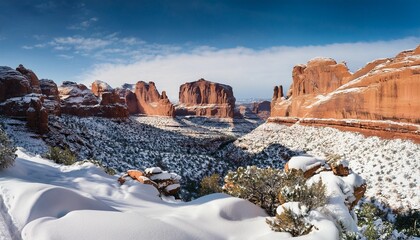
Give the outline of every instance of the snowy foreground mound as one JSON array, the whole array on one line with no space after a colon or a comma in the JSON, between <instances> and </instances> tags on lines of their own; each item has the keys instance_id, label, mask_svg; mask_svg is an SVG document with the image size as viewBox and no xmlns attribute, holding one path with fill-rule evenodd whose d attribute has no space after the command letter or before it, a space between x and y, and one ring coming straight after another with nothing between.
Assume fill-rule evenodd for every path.
<instances>
[{"instance_id":1,"label":"snowy foreground mound","mask_svg":"<svg viewBox=\"0 0 420 240\"><path fill-rule=\"evenodd\" d=\"M20 149L14 166L1 172L0 179L0 222L7 223L2 225L0 238L24 239L173 239L286 239L292 236L288 233L272 232L265 222L267 216L263 210L247 201L222 194L212 194L187 203L164 201L158 197L158 192L154 187L130 181L120 187L116 177L107 175L100 169L89 163L79 165L67 166L58 165L37 156L32 156ZM297 239L336 239L336 234L324 234L337 231L333 224L320 224L320 229Z\"/></svg>"}]
</instances>

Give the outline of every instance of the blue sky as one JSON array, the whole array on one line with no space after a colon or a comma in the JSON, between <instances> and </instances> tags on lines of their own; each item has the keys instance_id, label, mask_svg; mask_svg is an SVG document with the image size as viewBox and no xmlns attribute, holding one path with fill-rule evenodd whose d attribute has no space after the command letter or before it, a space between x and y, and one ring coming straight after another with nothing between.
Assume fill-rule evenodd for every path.
<instances>
[{"instance_id":1,"label":"blue sky","mask_svg":"<svg viewBox=\"0 0 420 240\"><path fill-rule=\"evenodd\" d=\"M80 81L88 84L98 78L109 82L114 88L125 82L135 82L139 80L155 81L159 90L167 90L171 99L176 100L179 84L203 77L207 79L232 85L237 98L255 97L270 99L273 85L284 84L287 88L291 82L291 69L295 64L304 63L316 56L334 57L338 61L346 61L350 69L354 71L365 63L379 57L390 57L400 51L417 46L420 42L420 1L413 0L389 1L333 0L309 1L258 1L242 0L209 1L197 0L112 1L106 0L74 1L0 0L0 64L14 67L21 63L35 71L40 78L49 78L59 82L66 80Z\"/></svg>"}]
</instances>

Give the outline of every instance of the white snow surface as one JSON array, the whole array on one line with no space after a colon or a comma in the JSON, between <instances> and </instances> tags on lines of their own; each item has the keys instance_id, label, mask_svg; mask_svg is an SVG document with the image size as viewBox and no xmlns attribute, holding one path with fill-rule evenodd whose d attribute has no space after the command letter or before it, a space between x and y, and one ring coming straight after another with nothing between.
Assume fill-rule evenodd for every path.
<instances>
[{"instance_id":1,"label":"white snow surface","mask_svg":"<svg viewBox=\"0 0 420 240\"><path fill-rule=\"evenodd\" d=\"M10 217L11 222L3 221L0 225L2 231L0 235L1 239L15 239L8 236L16 228L21 234L22 239L99 239L103 240L110 239L241 239L287 239L291 235L287 233L280 233L271 231L265 220L267 216L264 210L245 200L228 196L224 194L214 194L205 196L190 202L170 202L164 201L158 197L158 192L153 186L141 184L136 181L127 181L122 187L117 181L117 176L110 176L104 173L101 169L90 163L86 163L69 166L58 165L37 155L33 155L18 147L17 153L18 157L13 167L3 170L0 175L0 187L1 205L5 208L0 208L1 216L6 215ZM329 225L321 220L317 222L319 228L317 232L298 239L327 239L322 232L328 233L336 231L334 225Z\"/></svg>"},{"instance_id":2,"label":"white snow surface","mask_svg":"<svg viewBox=\"0 0 420 240\"><path fill-rule=\"evenodd\" d=\"M352 171L359 174L367 183L366 197L373 198L394 209L406 210L411 209L420 209L419 185L420 181L420 145L409 140L393 139L395 140L382 139L378 137L366 137L358 133L343 131L327 127L313 127L296 124L289 126L273 123L266 123L261 125L252 132L241 137L232 144L236 147L243 150L237 153L236 157L247 155L253 156L250 162L261 167L270 166L282 167L281 151L293 152L295 155L308 154L324 159L328 154L338 154L347 160ZM352 176L348 176L350 182Z\"/></svg>"},{"instance_id":3,"label":"white snow surface","mask_svg":"<svg viewBox=\"0 0 420 240\"><path fill-rule=\"evenodd\" d=\"M325 160L316 158L316 157L311 156L307 155L304 155L300 156L296 156L291 158L288 162L289 169L294 169L301 170L304 172L316 167L325 165L326 164Z\"/></svg>"}]
</instances>

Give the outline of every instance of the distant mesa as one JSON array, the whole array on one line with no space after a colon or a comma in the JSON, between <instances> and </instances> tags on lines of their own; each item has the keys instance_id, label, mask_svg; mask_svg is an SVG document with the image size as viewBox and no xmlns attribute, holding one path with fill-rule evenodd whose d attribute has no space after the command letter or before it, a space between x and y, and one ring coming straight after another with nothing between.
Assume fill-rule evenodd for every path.
<instances>
[{"instance_id":1,"label":"distant mesa","mask_svg":"<svg viewBox=\"0 0 420 240\"><path fill-rule=\"evenodd\" d=\"M281 86L275 87L271 107L271 116L270 121L285 122L291 123L298 121L302 123L325 125L350 128L361 128L366 129L366 133L375 135L372 130L393 132L397 134L409 132L413 133L418 132L418 128L408 124L420 124L420 45L414 50L401 52L394 58L380 59L369 63L355 73L351 73L344 63L338 63L334 60L329 58L317 58L310 61L305 65L298 65L293 68L293 82L287 95L283 95ZM355 119L363 122L350 122L345 119ZM376 123L371 120L379 121L390 120L389 124L385 122ZM392 124L392 122L406 123L409 125ZM389 132L381 135L394 135ZM414 138L420 138L416 133Z\"/></svg>"},{"instance_id":2,"label":"distant mesa","mask_svg":"<svg viewBox=\"0 0 420 240\"><path fill-rule=\"evenodd\" d=\"M236 98L234 97L232 87L227 85L211 82L204 79L199 79L198 81L186 83L180 86L179 95L179 103L176 107L176 114L180 116L190 115L211 117L228 118L233 118Z\"/></svg>"}]
</instances>

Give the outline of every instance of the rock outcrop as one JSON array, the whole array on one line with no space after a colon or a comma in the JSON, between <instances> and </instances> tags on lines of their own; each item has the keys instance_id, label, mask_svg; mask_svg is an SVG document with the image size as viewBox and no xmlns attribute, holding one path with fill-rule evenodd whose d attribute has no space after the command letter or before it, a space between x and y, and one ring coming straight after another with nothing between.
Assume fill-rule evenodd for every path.
<instances>
[{"instance_id":1,"label":"rock outcrop","mask_svg":"<svg viewBox=\"0 0 420 240\"><path fill-rule=\"evenodd\" d=\"M285 165L285 171L289 172L293 170L303 171L305 179L309 179L315 177L322 179L325 184L331 184L335 181L325 181L325 179L331 179L333 175L338 180L334 183L340 185L338 189L343 190L342 194L345 198L345 203L349 210L352 210L353 208L364 195L367 186L364 180L357 174L353 172L348 168L348 164L346 160L338 159L334 161L328 161L307 155L303 156L296 156L291 158Z\"/></svg>"},{"instance_id":2,"label":"rock outcrop","mask_svg":"<svg viewBox=\"0 0 420 240\"><path fill-rule=\"evenodd\" d=\"M159 94L154 82L144 83L146 82L140 81L135 84L135 97L131 92L126 93L126 102L130 107L128 108L132 111L137 111L137 113L148 115L166 116L175 117L175 109L173 105L168 98L165 91L162 91L162 94ZM135 99L137 102L137 107L132 103Z\"/></svg>"},{"instance_id":3,"label":"rock outcrop","mask_svg":"<svg viewBox=\"0 0 420 240\"><path fill-rule=\"evenodd\" d=\"M41 79L40 82L39 80L40 84L41 93L46 96L45 100L44 101L44 106L47 110L49 114L57 115L57 116L61 115L60 97L59 94L58 88L56 84L53 80L45 79Z\"/></svg>"},{"instance_id":4,"label":"rock outcrop","mask_svg":"<svg viewBox=\"0 0 420 240\"><path fill-rule=\"evenodd\" d=\"M48 113L44 106L44 96L40 94L40 87L38 78L32 71L26 69L21 65L14 71L11 67L0 66L0 114L26 120L29 128L41 134L48 132Z\"/></svg>"},{"instance_id":5,"label":"rock outcrop","mask_svg":"<svg viewBox=\"0 0 420 240\"><path fill-rule=\"evenodd\" d=\"M179 104L176 108L177 115L190 115L214 117L227 118L234 118L235 99L232 88L230 86L218 83L211 82L203 79L198 80L198 81L186 83L180 86L179 97Z\"/></svg>"},{"instance_id":6,"label":"rock outcrop","mask_svg":"<svg viewBox=\"0 0 420 240\"><path fill-rule=\"evenodd\" d=\"M271 107L271 103L268 101L262 101L260 102L254 102L252 108L253 113L257 114L259 117L260 118L264 120L268 119L270 117Z\"/></svg>"},{"instance_id":7,"label":"rock outcrop","mask_svg":"<svg viewBox=\"0 0 420 240\"><path fill-rule=\"evenodd\" d=\"M121 185L125 183L125 178L128 177L139 182L143 184L148 184L153 186L162 194L168 196L173 196L179 198L178 194L180 190L180 186L179 182L182 178L180 176L174 173L170 173L166 171L162 171L160 167L152 167L151 168L147 168L144 172L139 170L128 170L127 173L120 177L118 180Z\"/></svg>"},{"instance_id":8,"label":"rock outcrop","mask_svg":"<svg viewBox=\"0 0 420 240\"><path fill-rule=\"evenodd\" d=\"M349 72L344 63L337 63L331 59L316 59L309 61L307 65L298 65L293 68L293 83L287 96L283 97L280 93L280 88L275 88L271 108L271 117L295 117L301 119L336 119L377 120L381 121L386 120L416 124L420 123L420 45L415 50L405 51L399 54L394 58L382 59L371 62L353 74Z\"/></svg>"},{"instance_id":9,"label":"rock outcrop","mask_svg":"<svg viewBox=\"0 0 420 240\"><path fill-rule=\"evenodd\" d=\"M9 67L5 66L0 66L0 103L10 98L23 96L27 94L31 93L31 86L29 80L19 72Z\"/></svg>"},{"instance_id":10,"label":"rock outcrop","mask_svg":"<svg viewBox=\"0 0 420 240\"><path fill-rule=\"evenodd\" d=\"M40 84L39 80L35 73L31 70L30 69L26 69L21 63L16 69L18 71L28 79L30 83L32 93L41 93Z\"/></svg>"},{"instance_id":11,"label":"rock outcrop","mask_svg":"<svg viewBox=\"0 0 420 240\"><path fill-rule=\"evenodd\" d=\"M111 90L110 92L100 91L100 97L95 96L92 91L88 89L85 85L66 81L58 89L60 94L61 104L61 109L63 114L75 115L82 117L97 116L111 118L127 118L129 114L126 105L122 104L119 96L117 92Z\"/></svg>"},{"instance_id":12,"label":"rock outcrop","mask_svg":"<svg viewBox=\"0 0 420 240\"><path fill-rule=\"evenodd\" d=\"M104 82L99 80L97 80L92 83L91 88L92 92L95 96L100 97L102 96L102 93L107 92L112 92L113 90L113 88L111 86Z\"/></svg>"}]
</instances>

